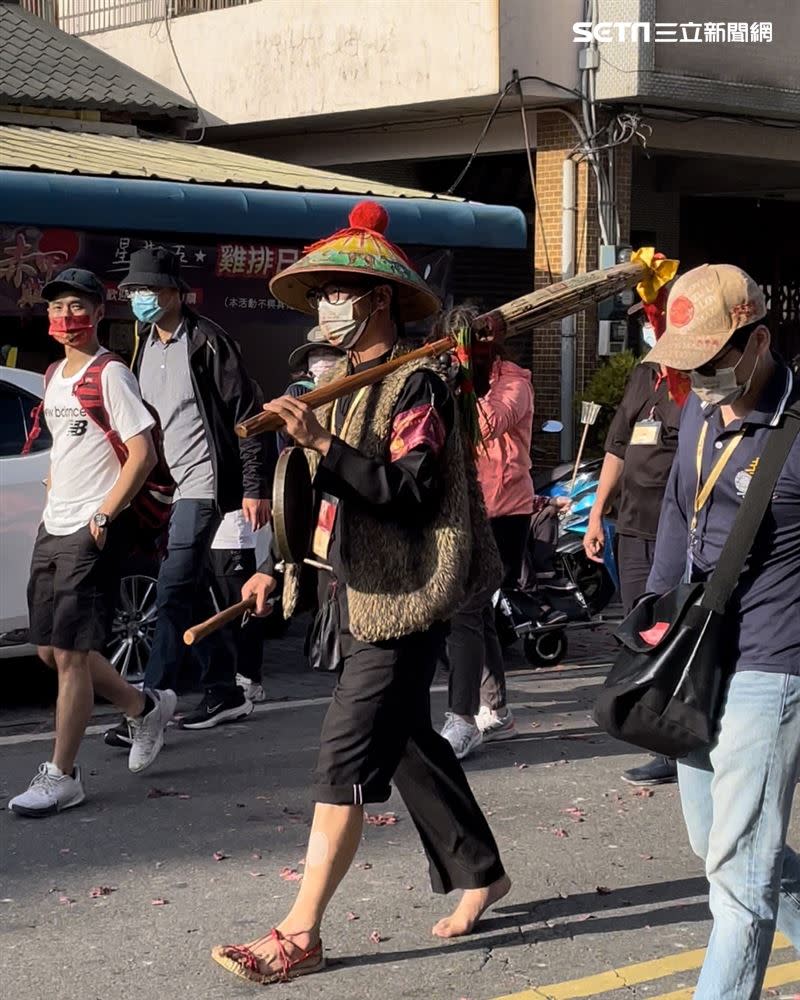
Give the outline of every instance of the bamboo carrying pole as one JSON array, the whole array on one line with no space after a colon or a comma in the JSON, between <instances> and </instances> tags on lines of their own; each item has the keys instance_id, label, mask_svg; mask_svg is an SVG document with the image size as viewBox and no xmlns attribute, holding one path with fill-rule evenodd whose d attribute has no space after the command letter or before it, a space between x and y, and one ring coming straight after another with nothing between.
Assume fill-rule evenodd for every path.
<instances>
[{"instance_id":1,"label":"bamboo carrying pole","mask_svg":"<svg viewBox=\"0 0 800 1000\"><path fill-rule=\"evenodd\" d=\"M472 329L480 336L497 340L530 332L536 327L579 311L624 289L636 285L648 269L644 262L633 261L605 269L579 274L525 295L476 318ZM303 402L313 408L350 394L365 386L376 383L392 372L413 360L437 356L455 347L455 338L445 337L367 371L338 379L303 396ZM276 413L261 413L236 426L236 433L243 438L279 429L284 423Z\"/></svg>"},{"instance_id":2,"label":"bamboo carrying pole","mask_svg":"<svg viewBox=\"0 0 800 1000\"><path fill-rule=\"evenodd\" d=\"M183 637L185 645L192 645L211 634L230 622L235 620L246 612L254 610L256 605L255 597L251 597L221 611L199 624L191 627L185 632Z\"/></svg>"}]
</instances>

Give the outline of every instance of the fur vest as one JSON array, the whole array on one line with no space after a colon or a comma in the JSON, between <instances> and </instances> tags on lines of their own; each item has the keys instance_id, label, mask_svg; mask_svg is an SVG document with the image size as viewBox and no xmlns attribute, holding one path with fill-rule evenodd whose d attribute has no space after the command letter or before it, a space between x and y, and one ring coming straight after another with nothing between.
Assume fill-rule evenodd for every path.
<instances>
[{"instance_id":1,"label":"fur vest","mask_svg":"<svg viewBox=\"0 0 800 1000\"><path fill-rule=\"evenodd\" d=\"M438 621L448 620L470 594L498 586L502 575L501 562L487 518L473 460L457 417L441 455L442 471L441 499L436 510L425 523L400 522L377 518L342 501L335 526L345 567L350 629L355 638L367 642L389 640L425 630ZM351 421L344 440L366 456L387 458L394 408L410 373L430 366L430 362L418 361L405 365L368 390ZM297 602L299 567L287 567L284 589L284 615L290 616ZM332 403L315 411L323 426L329 426ZM311 451L308 455L313 474L320 457Z\"/></svg>"}]
</instances>

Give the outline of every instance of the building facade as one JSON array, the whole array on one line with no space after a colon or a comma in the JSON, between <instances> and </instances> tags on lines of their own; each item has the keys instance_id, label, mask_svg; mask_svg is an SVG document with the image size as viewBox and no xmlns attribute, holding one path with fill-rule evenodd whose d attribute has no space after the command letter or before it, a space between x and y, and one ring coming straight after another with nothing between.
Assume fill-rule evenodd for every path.
<instances>
[{"instance_id":1,"label":"building facade","mask_svg":"<svg viewBox=\"0 0 800 1000\"><path fill-rule=\"evenodd\" d=\"M124 62L135 52L136 68L177 93L197 98L206 141L219 147L441 192L451 191L476 200L517 205L527 213L531 235L530 252L494 261L488 284L500 301L563 273L599 266L602 245L653 244L688 267L705 260L729 260L750 270L767 292L773 331L784 354L800 354L800 297L794 233L800 220L800 72L794 51L800 35L800 7L792 0L766 0L755 9L748 0L706 0L700 5L677 0L401 0L386 2L306 0L191 0L104 1L93 15L80 0L58 0L62 25ZM625 328L586 312L574 322L540 329L522 351L534 370L538 418L571 418L571 396L580 391L603 353L625 344ZM478 259L463 262L455 287L465 297L482 264ZM535 172L536 202L529 175L528 148Z\"/></svg>"}]
</instances>

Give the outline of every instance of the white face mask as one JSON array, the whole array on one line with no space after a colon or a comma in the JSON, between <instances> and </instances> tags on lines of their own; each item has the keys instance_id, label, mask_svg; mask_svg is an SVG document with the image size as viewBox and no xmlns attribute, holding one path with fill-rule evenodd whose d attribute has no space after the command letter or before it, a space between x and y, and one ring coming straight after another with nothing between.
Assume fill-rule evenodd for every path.
<instances>
[{"instance_id":1,"label":"white face mask","mask_svg":"<svg viewBox=\"0 0 800 1000\"><path fill-rule=\"evenodd\" d=\"M335 368L341 359L330 351L322 350L310 352L308 356L308 370L314 381L317 384Z\"/></svg>"},{"instance_id":2,"label":"white face mask","mask_svg":"<svg viewBox=\"0 0 800 1000\"><path fill-rule=\"evenodd\" d=\"M648 323L643 323L641 331L642 340L645 346L651 349L655 346L656 342L655 330L652 324Z\"/></svg>"},{"instance_id":3,"label":"white face mask","mask_svg":"<svg viewBox=\"0 0 800 1000\"><path fill-rule=\"evenodd\" d=\"M356 343L366 328L372 316L372 311L363 320L359 320L354 317L354 305L372 293L369 291L359 296L337 303L330 303L324 297L320 301L318 307L319 327L326 340L331 344L344 350L350 350Z\"/></svg>"},{"instance_id":4,"label":"white face mask","mask_svg":"<svg viewBox=\"0 0 800 1000\"><path fill-rule=\"evenodd\" d=\"M758 367L760 356L757 356L750 376L744 383L738 384L736 377L736 370L743 360L744 354L734 367L721 369L712 376L705 376L695 371L690 372L691 389L702 403L710 406L731 405L748 392Z\"/></svg>"}]
</instances>

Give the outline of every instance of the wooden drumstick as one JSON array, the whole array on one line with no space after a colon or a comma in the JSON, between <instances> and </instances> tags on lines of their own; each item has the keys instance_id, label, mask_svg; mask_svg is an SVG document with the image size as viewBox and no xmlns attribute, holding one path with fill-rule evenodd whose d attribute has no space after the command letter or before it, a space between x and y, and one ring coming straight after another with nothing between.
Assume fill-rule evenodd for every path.
<instances>
[{"instance_id":1,"label":"wooden drumstick","mask_svg":"<svg viewBox=\"0 0 800 1000\"><path fill-rule=\"evenodd\" d=\"M210 635L230 622L235 620L246 612L255 610L256 604L256 597L251 597L221 611L199 624L191 627L185 631L183 638L186 645L191 645Z\"/></svg>"}]
</instances>

